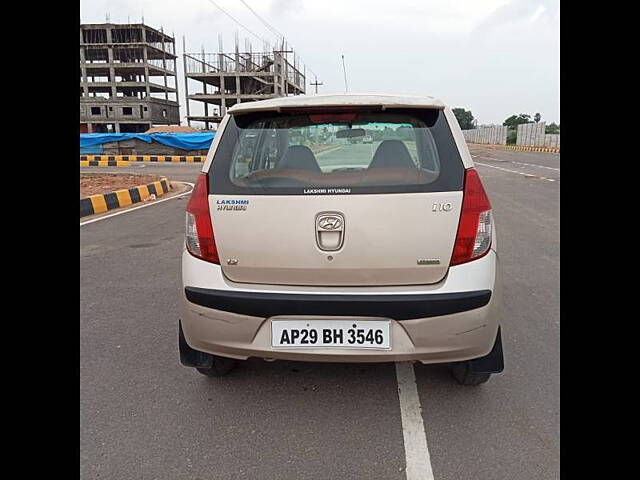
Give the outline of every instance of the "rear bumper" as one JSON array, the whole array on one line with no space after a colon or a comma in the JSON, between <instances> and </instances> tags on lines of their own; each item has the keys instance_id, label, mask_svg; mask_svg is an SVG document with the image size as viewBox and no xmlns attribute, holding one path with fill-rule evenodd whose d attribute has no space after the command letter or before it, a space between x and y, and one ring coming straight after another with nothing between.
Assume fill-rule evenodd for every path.
<instances>
[{"instance_id":1,"label":"rear bumper","mask_svg":"<svg viewBox=\"0 0 640 480\"><path fill-rule=\"evenodd\" d=\"M185 294L187 301L200 306L226 312L265 318L292 315L325 316L380 317L402 320L416 319L446 315L463 312L487 305L491 298L491 290L451 293L376 295L303 294L299 293L293 294L235 291L185 287Z\"/></svg>"},{"instance_id":2,"label":"rear bumper","mask_svg":"<svg viewBox=\"0 0 640 480\"><path fill-rule=\"evenodd\" d=\"M220 267L197 259L185 252L183 256L183 284L181 317L185 340L193 349L217 355L241 359L255 357L302 361L341 362L375 362L416 360L426 363L461 361L486 356L493 347L500 322L501 302L496 253L491 251L484 257L476 261L450 268L447 278L435 285L396 287L300 287L239 284L230 281L223 276ZM391 318L392 350L313 348L271 348L271 319L321 320L319 319Z\"/></svg>"}]
</instances>

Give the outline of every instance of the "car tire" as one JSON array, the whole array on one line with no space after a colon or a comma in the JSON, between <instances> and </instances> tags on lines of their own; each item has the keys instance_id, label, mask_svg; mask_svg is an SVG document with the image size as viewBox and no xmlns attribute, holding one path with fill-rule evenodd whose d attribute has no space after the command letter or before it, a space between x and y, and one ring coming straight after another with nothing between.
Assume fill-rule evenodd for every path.
<instances>
[{"instance_id":1,"label":"car tire","mask_svg":"<svg viewBox=\"0 0 640 480\"><path fill-rule=\"evenodd\" d=\"M475 373L471 371L470 362L465 361L463 362L458 362L451 367L452 376L456 379L459 384L469 386L476 386L484 383L488 381L491 375L490 373Z\"/></svg>"},{"instance_id":2,"label":"car tire","mask_svg":"<svg viewBox=\"0 0 640 480\"><path fill-rule=\"evenodd\" d=\"M238 362L234 359L223 357L213 356L213 362L211 368L196 367L197 371L202 374L209 377L220 377L225 375L235 368Z\"/></svg>"}]
</instances>

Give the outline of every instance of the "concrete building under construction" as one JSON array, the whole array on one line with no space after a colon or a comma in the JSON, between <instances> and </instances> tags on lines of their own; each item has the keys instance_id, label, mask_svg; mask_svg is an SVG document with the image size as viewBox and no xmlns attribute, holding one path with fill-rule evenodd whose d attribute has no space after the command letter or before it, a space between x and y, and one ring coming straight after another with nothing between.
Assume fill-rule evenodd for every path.
<instances>
[{"instance_id":1,"label":"concrete building under construction","mask_svg":"<svg viewBox=\"0 0 640 480\"><path fill-rule=\"evenodd\" d=\"M219 53L183 53L187 119L189 126L193 122L203 122L206 129L220 122L227 109L237 103L267 99L282 96L304 94L306 89L305 66L301 65L295 53L283 41L278 48L271 49L266 43L261 53L252 53L250 44L246 42L244 54L239 51L238 39L236 35L235 52L224 54L221 37L219 37ZM194 106L199 107L200 112L194 112Z\"/></svg>"},{"instance_id":2,"label":"concrete building under construction","mask_svg":"<svg viewBox=\"0 0 640 480\"><path fill-rule=\"evenodd\" d=\"M143 24L84 24L80 26L80 132L143 132L155 125L179 125L180 121L176 75L175 38Z\"/></svg>"}]
</instances>

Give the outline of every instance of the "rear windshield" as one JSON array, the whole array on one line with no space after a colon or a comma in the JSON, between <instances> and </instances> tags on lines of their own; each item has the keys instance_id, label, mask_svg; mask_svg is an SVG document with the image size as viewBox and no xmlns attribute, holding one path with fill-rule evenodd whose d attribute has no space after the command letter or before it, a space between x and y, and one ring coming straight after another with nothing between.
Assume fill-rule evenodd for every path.
<instances>
[{"instance_id":1,"label":"rear windshield","mask_svg":"<svg viewBox=\"0 0 640 480\"><path fill-rule=\"evenodd\" d=\"M278 114L274 113L231 116L223 134L213 162L210 192L215 193L242 194L318 194L391 193L462 190L463 165L442 110L424 110L419 111L338 112Z\"/></svg>"}]
</instances>

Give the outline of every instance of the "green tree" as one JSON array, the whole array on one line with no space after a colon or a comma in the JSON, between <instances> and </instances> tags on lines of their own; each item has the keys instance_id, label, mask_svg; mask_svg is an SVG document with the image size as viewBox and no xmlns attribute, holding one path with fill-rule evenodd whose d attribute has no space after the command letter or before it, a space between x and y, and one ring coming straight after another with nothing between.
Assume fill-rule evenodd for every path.
<instances>
[{"instance_id":1,"label":"green tree","mask_svg":"<svg viewBox=\"0 0 640 480\"><path fill-rule=\"evenodd\" d=\"M474 119L471 111L468 111L463 108L453 108L452 110L462 130L466 130L475 128Z\"/></svg>"},{"instance_id":2,"label":"green tree","mask_svg":"<svg viewBox=\"0 0 640 480\"><path fill-rule=\"evenodd\" d=\"M518 115L513 115L509 117L503 122L503 126L507 126L511 129L516 129L517 125L521 124L532 123L530 115L522 113Z\"/></svg>"},{"instance_id":3,"label":"green tree","mask_svg":"<svg viewBox=\"0 0 640 480\"><path fill-rule=\"evenodd\" d=\"M559 134L560 132L560 125L555 123L556 122L552 122L552 123L547 126L546 125L545 132L547 134Z\"/></svg>"},{"instance_id":4,"label":"green tree","mask_svg":"<svg viewBox=\"0 0 640 480\"><path fill-rule=\"evenodd\" d=\"M534 120L536 124L537 123L541 120L541 115L540 113L536 113L534 116Z\"/></svg>"}]
</instances>

